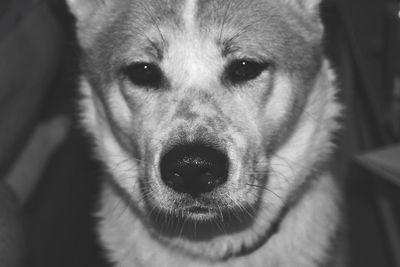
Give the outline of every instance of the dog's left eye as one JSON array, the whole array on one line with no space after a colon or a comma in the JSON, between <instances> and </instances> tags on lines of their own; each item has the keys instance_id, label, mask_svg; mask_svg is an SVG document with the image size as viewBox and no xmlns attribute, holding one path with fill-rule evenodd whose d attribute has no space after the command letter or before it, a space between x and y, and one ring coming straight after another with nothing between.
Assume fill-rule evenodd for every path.
<instances>
[{"instance_id":1,"label":"dog's left eye","mask_svg":"<svg viewBox=\"0 0 400 267\"><path fill-rule=\"evenodd\" d=\"M152 63L138 62L140 63L135 63L129 66L124 69L124 73L132 83L138 86L157 88L159 87L162 81L162 73L158 66Z\"/></svg>"},{"instance_id":2,"label":"dog's left eye","mask_svg":"<svg viewBox=\"0 0 400 267\"><path fill-rule=\"evenodd\" d=\"M268 66L269 65L250 60L244 60L236 60L230 63L227 68L226 71L226 79L230 82L234 84L236 84L252 80L258 77Z\"/></svg>"}]
</instances>

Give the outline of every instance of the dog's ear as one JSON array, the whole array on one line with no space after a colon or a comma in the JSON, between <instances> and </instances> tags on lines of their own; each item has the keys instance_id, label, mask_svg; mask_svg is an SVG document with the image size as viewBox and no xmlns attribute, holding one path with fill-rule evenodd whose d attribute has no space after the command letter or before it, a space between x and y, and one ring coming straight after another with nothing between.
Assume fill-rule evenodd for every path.
<instances>
[{"instance_id":1,"label":"dog's ear","mask_svg":"<svg viewBox=\"0 0 400 267\"><path fill-rule=\"evenodd\" d=\"M90 17L101 5L105 4L105 0L66 0L68 6L73 15L75 16L78 21L83 21Z\"/></svg>"},{"instance_id":2,"label":"dog's ear","mask_svg":"<svg viewBox=\"0 0 400 267\"><path fill-rule=\"evenodd\" d=\"M318 17L319 13L319 7L322 1L323 0L284 0L299 10L307 12L308 14L317 15Z\"/></svg>"},{"instance_id":3,"label":"dog's ear","mask_svg":"<svg viewBox=\"0 0 400 267\"><path fill-rule=\"evenodd\" d=\"M110 2L109 0L66 0L67 5L72 13L76 19L76 27L78 40L81 46L85 47L90 45L93 39L94 29L100 28L102 21L99 17L99 14L105 10Z\"/></svg>"}]
</instances>

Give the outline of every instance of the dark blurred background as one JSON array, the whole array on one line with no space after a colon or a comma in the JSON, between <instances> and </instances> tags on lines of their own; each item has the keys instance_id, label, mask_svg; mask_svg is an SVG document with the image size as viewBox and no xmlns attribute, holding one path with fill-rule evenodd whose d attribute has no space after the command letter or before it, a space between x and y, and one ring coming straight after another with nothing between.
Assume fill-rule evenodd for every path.
<instances>
[{"instance_id":1,"label":"dark blurred background","mask_svg":"<svg viewBox=\"0 0 400 267\"><path fill-rule=\"evenodd\" d=\"M78 57L79 52L74 34L74 21L62 0L0 0L0 266L14 266L24 252L25 265L32 267L95 267L108 266L95 239L93 214L99 181L99 166L90 156L88 140L76 125ZM400 4L399 0L326 0L320 9L326 26L325 49L337 72L341 101L346 105L345 116L342 120L343 130L337 137L338 150L333 170L343 179L347 205L350 267L400 267ZM19 189L16 195L9 190L1 191L4 184ZM17 221L22 221L24 227L16 229ZM29 182L17 177L33 177ZM6 200L7 193L16 203Z\"/></svg>"}]
</instances>

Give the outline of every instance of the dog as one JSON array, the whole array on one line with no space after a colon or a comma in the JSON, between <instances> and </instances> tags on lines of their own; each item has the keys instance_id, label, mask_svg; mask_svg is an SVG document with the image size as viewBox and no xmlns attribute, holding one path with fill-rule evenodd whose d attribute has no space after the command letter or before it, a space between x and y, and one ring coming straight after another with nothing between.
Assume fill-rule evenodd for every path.
<instances>
[{"instance_id":1,"label":"dog","mask_svg":"<svg viewBox=\"0 0 400 267\"><path fill-rule=\"evenodd\" d=\"M82 49L81 103L82 124L94 141L96 154L104 165L104 176L97 214L99 239L110 261L119 267L138 266L164 267L173 266L216 266L289 267L340 266L342 257L340 235L342 227L342 199L337 180L330 172L329 163L334 146L332 139L339 126L341 107L336 98L335 76L321 46L324 30L319 13L320 0L66 0L76 19L77 38Z\"/></svg>"}]
</instances>

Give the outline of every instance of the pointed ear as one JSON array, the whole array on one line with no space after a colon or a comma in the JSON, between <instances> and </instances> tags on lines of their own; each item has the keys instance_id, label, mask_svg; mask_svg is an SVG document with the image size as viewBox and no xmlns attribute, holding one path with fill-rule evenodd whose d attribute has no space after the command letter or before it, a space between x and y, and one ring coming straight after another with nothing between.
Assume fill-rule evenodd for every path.
<instances>
[{"instance_id":1,"label":"pointed ear","mask_svg":"<svg viewBox=\"0 0 400 267\"><path fill-rule=\"evenodd\" d=\"M106 9L106 5L111 1L107 0L66 0L66 3L69 8L71 12L76 18L76 32L79 43L81 47L86 47L90 46L94 38L94 34L97 30L101 28L101 25L105 19L101 17L101 13Z\"/></svg>"},{"instance_id":2,"label":"pointed ear","mask_svg":"<svg viewBox=\"0 0 400 267\"><path fill-rule=\"evenodd\" d=\"M71 12L75 16L78 21L83 21L90 17L102 4L104 4L105 0L66 0L67 5L68 5Z\"/></svg>"},{"instance_id":3,"label":"pointed ear","mask_svg":"<svg viewBox=\"0 0 400 267\"><path fill-rule=\"evenodd\" d=\"M322 1L323 0L286 0L288 3L297 8L308 13L308 14L319 15L319 7Z\"/></svg>"}]
</instances>

